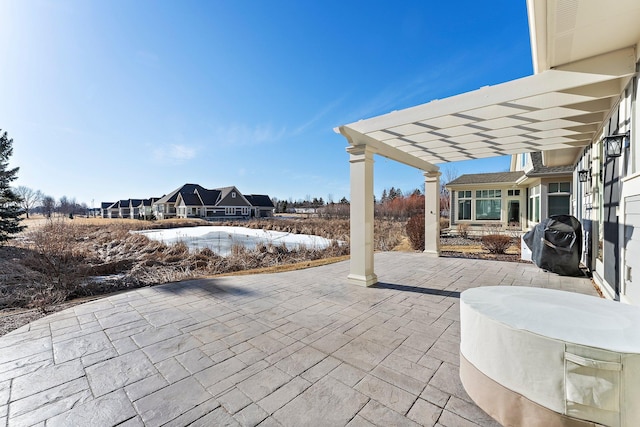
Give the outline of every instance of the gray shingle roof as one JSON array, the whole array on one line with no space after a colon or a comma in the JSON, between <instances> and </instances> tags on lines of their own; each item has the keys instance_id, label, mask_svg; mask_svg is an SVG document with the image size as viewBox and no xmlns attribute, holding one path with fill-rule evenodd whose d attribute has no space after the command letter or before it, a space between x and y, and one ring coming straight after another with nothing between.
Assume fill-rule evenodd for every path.
<instances>
[{"instance_id":1,"label":"gray shingle roof","mask_svg":"<svg viewBox=\"0 0 640 427\"><path fill-rule=\"evenodd\" d=\"M215 206L219 200L220 194L220 190L213 190L203 189L201 190L197 190L200 197L204 206Z\"/></svg>"},{"instance_id":2,"label":"gray shingle roof","mask_svg":"<svg viewBox=\"0 0 640 427\"><path fill-rule=\"evenodd\" d=\"M183 193L185 194L181 194L181 196L184 202L185 206L202 206L202 202L199 197L198 194L192 193Z\"/></svg>"},{"instance_id":3,"label":"gray shingle roof","mask_svg":"<svg viewBox=\"0 0 640 427\"><path fill-rule=\"evenodd\" d=\"M156 201L156 203L175 203L178 193L185 194L189 193L193 194L197 188L199 190L203 190L205 188L197 184L191 184L187 183Z\"/></svg>"},{"instance_id":4,"label":"gray shingle roof","mask_svg":"<svg viewBox=\"0 0 640 427\"><path fill-rule=\"evenodd\" d=\"M143 201L143 205L146 206L151 206L156 201L160 199L156 197L151 197L153 198L145 199Z\"/></svg>"},{"instance_id":5,"label":"gray shingle roof","mask_svg":"<svg viewBox=\"0 0 640 427\"><path fill-rule=\"evenodd\" d=\"M525 174L521 171L517 171L515 172L502 172L492 173L470 174L465 174L448 183L447 186L458 185L475 184L498 183L514 183Z\"/></svg>"},{"instance_id":6,"label":"gray shingle roof","mask_svg":"<svg viewBox=\"0 0 640 427\"><path fill-rule=\"evenodd\" d=\"M273 208L275 207L272 201L268 195L255 195L251 194L253 195L245 195L245 197L253 207L266 207Z\"/></svg>"}]
</instances>

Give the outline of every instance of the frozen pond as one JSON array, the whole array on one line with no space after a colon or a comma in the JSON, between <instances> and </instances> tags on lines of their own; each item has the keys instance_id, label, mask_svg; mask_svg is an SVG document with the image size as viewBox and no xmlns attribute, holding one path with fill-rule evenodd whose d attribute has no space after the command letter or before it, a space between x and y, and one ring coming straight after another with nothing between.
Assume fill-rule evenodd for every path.
<instances>
[{"instance_id":1,"label":"frozen pond","mask_svg":"<svg viewBox=\"0 0 640 427\"><path fill-rule=\"evenodd\" d=\"M167 244L172 244L183 241L190 249L197 249L208 248L220 255L225 256L229 254L233 245L240 244L251 250L255 249L259 243L267 244L271 243L278 246L283 244L290 250L303 246L307 248L323 249L331 245L331 240L317 236L239 227L223 226L199 226L168 229L160 229L137 231L151 239L161 241Z\"/></svg>"}]
</instances>

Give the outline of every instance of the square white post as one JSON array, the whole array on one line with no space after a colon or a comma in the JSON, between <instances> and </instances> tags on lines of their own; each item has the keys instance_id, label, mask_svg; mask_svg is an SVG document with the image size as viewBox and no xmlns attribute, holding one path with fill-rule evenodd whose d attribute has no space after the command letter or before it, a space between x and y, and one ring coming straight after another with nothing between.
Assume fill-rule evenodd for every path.
<instances>
[{"instance_id":1,"label":"square white post","mask_svg":"<svg viewBox=\"0 0 640 427\"><path fill-rule=\"evenodd\" d=\"M440 190L439 192L441 172L424 172L425 182L425 248L424 253L436 256L440 256Z\"/></svg>"},{"instance_id":2,"label":"square white post","mask_svg":"<svg viewBox=\"0 0 640 427\"><path fill-rule=\"evenodd\" d=\"M348 279L351 283L363 286L370 286L377 283L377 277L374 272L374 204L373 181L373 151L365 145L360 145L347 148L347 151L350 155L350 184L351 188L350 215L350 272Z\"/></svg>"}]
</instances>

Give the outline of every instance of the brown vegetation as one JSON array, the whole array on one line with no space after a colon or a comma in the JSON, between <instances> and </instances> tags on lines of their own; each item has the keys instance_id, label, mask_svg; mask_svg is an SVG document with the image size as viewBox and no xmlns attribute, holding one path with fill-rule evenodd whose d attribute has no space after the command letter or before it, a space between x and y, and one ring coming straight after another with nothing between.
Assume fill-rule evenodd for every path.
<instances>
[{"instance_id":1,"label":"brown vegetation","mask_svg":"<svg viewBox=\"0 0 640 427\"><path fill-rule=\"evenodd\" d=\"M406 231L413 250L424 251L425 247L425 218L424 214L420 214L411 217L408 221L406 227Z\"/></svg>"},{"instance_id":2,"label":"brown vegetation","mask_svg":"<svg viewBox=\"0 0 640 427\"><path fill-rule=\"evenodd\" d=\"M510 247L512 243L512 239L510 236L501 234L489 234L481 237L482 247L487 250L492 254L504 254L509 247Z\"/></svg>"},{"instance_id":3,"label":"brown vegetation","mask_svg":"<svg viewBox=\"0 0 640 427\"><path fill-rule=\"evenodd\" d=\"M231 254L223 258L208 248L190 251L185 244L166 245L130 231L153 228L169 228L213 224L200 220L170 220L150 222L134 220L68 219L59 218L52 220L28 220L29 227L11 246L0 249L0 309L11 307L35 307L45 311L52 305L72 298L199 277L304 263L316 260L342 257L349 252L349 221L344 219L271 219L219 222L214 225L230 225L294 233L319 235L334 241L327 249L302 248L290 250L280 245L259 245L254 250L235 245ZM404 233L402 222L381 220L375 223L375 250L391 250L403 241Z\"/></svg>"},{"instance_id":4,"label":"brown vegetation","mask_svg":"<svg viewBox=\"0 0 640 427\"><path fill-rule=\"evenodd\" d=\"M279 245L259 245L254 251L236 245L229 256L223 257L206 248L191 252L183 242L169 246L129 231L157 226L165 227L170 224L181 226L211 224L199 221L181 222L106 221L95 220L75 221L58 219L30 228L9 247L0 248L0 308L15 307L35 307L46 311L49 306L75 297L105 293L117 290L232 272L290 264L340 256L348 254L348 246L335 241L325 250L302 248L291 250ZM292 232L308 232L305 226L287 226L283 224L285 228L290 227Z\"/></svg>"}]
</instances>

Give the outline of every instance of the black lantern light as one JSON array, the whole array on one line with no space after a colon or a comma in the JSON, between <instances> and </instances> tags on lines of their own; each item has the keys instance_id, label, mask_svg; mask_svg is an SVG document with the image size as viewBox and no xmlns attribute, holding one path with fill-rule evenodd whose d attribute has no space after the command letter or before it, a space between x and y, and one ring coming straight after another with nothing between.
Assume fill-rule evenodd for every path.
<instances>
[{"instance_id":1,"label":"black lantern light","mask_svg":"<svg viewBox=\"0 0 640 427\"><path fill-rule=\"evenodd\" d=\"M587 170L579 170L578 173L578 178L579 182L588 182L589 178L589 171Z\"/></svg>"},{"instance_id":2,"label":"black lantern light","mask_svg":"<svg viewBox=\"0 0 640 427\"><path fill-rule=\"evenodd\" d=\"M630 132L628 131L623 134L617 134L605 137L604 140L605 146L605 150L607 158L612 157L621 157L622 149L626 144L627 139L630 137Z\"/></svg>"}]
</instances>

